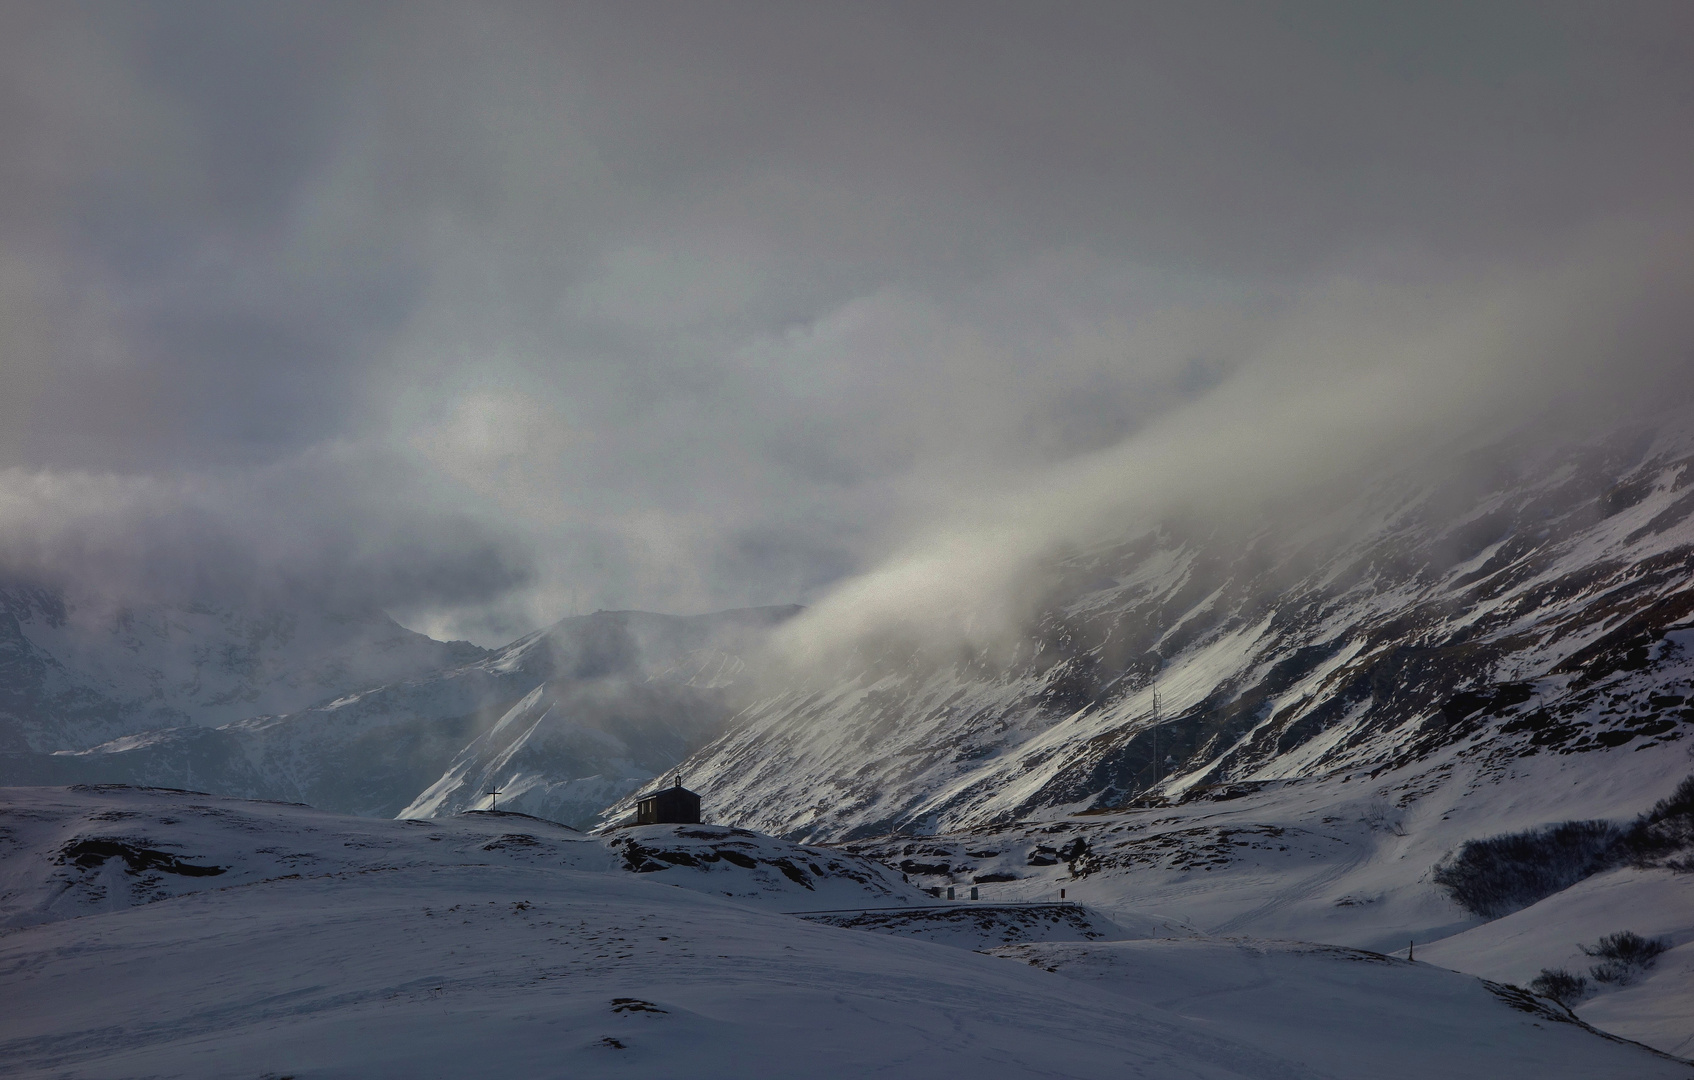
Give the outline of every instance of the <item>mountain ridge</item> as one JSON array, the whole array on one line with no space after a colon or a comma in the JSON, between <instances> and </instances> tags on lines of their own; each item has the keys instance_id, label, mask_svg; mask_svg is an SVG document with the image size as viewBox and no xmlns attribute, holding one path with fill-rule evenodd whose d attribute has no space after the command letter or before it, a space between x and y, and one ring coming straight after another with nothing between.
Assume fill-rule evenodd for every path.
<instances>
[{"instance_id":1,"label":"mountain ridge","mask_svg":"<svg viewBox=\"0 0 1694 1080\"><path fill-rule=\"evenodd\" d=\"M1054 565L1054 596L1023 633L1009 663L980 654L937 660L910 652L862 650L857 669L760 701L685 767L726 822L813 841L977 827L1063 812L1201 797L1210 789L1348 772L1382 773L1468 740L1498 763L1523 754L1594 751L1685 738L1694 714L1694 437L1685 428L1657 434L1624 433L1488 482L1455 514L1451 489L1382 484L1344 508L1355 524L1336 539L1261 536L1234 550L1209 549L1206 536L1168 523Z\"/></svg>"},{"instance_id":2,"label":"mountain ridge","mask_svg":"<svg viewBox=\"0 0 1694 1080\"><path fill-rule=\"evenodd\" d=\"M576 711L553 721L567 748L554 747L546 763L562 782L596 777L604 767L612 770L591 798L540 807L567 817L566 824L586 824L601 807L680 760L733 712L726 694L745 670L738 653L754 648L767 629L800 610L790 605L682 617L623 611L568 618L464 663L349 692L293 713L245 718L213 727L186 725L129 733L92 747L46 752L0 752L0 778L11 784L121 783L202 789L240 797L277 799L381 817L399 815L445 777L526 696L547 685ZM475 799L447 800L455 809L473 809L485 785L477 783ZM611 746L592 746L594 732L613 732ZM508 774L489 783L511 784Z\"/></svg>"},{"instance_id":3,"label":"mountain ridge","mask_svg":"<svg viewBox=\"0 0 1694 1080\"><path fill-rule=\"evenodd\" d=\"M175 726L215 726L258 715L296 712L374 684L399 680L484 658L488 652L466 641L441 642L405 628L380 610L346 611L303 601L270 601L260 604L200 601L125 602L36 583L0 581L0 750L82 750L114 738Z\"/></svg>"}]
</instances>

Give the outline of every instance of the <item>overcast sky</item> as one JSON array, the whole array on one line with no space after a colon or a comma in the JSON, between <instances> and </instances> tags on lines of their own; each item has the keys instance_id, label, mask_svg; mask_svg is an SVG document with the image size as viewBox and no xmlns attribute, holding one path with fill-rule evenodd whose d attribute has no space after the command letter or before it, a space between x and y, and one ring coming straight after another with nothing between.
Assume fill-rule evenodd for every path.
<instances>
[{"instance_id":1,"label":"overcast sky","mask_svg":"<svg viewBox=\"0 0 1694 1080\"><path fill-rule=\"evenodd\" d=\"M1284 353L1338 302L1425 296L1549 272L1606 237L1650 238L1687 225L1694 191L1694 7L1686 3L947 3L210 3L0 4L0 558L12 573L50 572L113 590L323 589L433 632L493 643L575 611L630 607L679 612L817 599L908 545L941 516L1081 467L1217 394L1243 396L1260 357Z\"/></svg>"}]
</instances>

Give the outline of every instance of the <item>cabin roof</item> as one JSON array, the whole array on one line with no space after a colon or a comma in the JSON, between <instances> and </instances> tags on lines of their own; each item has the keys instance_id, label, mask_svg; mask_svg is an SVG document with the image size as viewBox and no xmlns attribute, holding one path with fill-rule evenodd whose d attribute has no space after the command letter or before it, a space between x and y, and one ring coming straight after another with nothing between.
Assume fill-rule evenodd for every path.
<instances>
[{"instance_id":1,"label":"cabin roof","mask_svg":"<svg viewBox=\"0 0 1694 1080\"><path fill-rule=\"evenodd\" d=\"M643 802L666 797L688 797L696 799L700 798L699 794L678 785L653 790L639 795L638 800Z\"/></svg>"}]
</instances>

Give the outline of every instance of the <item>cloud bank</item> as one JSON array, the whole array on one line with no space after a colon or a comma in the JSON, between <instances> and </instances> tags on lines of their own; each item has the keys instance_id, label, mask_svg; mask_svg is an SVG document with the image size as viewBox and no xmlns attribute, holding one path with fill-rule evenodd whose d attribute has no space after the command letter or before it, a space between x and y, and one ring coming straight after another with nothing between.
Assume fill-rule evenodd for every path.
<instances>
[{"instance_id":1,"label":"cloud bank","mask_svg":"<svg viewBox=\"0 0 1694 1080\"><path fill-rule=\"evenodd\" d=\"M1256 533L1311 534L1347 527L1347 516L1326 514L1386 478L1448 484L1476 466L1470 452L1496 447L1522 458L1573 444L1633 421L1685 425L1694 397L1694 235L1686 227L1591 234L1550 268L1444 280L1438 290L1339 281L1291 306L1227 380L1197 399L1161 414L1119 443L1017 480L942 517L876 569L845 583L788 628L782 644L790 660L806 663L896 635L923 646L990 648L1024 625L1041 600L1038 570L1064 554L1124 539L1178 520L1246 538Z\"/></svg>"},{"instance_id":2,"label":"cloud bank","mask_svg":"<svg viewBox=\"0 0 1694 1080\"><path fill-rule=\"evenodd\" d=\"M0 567L75 578L91 589L267 589L310 578L431 632L494 642L578 609L629 607L680 611L805 600L850 623L905 574L993 581L1055 543L1123 527L1162 501L1300 488L1334 462L1403 451L1534 384L1580 398L1584 379L1624 355L1635 385L1684 375L1688 356L1665 294L1688 284L1664 250L1689 216L1694 22L1685 5L1091 4L874 3L832 7L716 2L699 4L91 4L9 9L0 28L0 306Z\"/></svg>"}]
</instances>

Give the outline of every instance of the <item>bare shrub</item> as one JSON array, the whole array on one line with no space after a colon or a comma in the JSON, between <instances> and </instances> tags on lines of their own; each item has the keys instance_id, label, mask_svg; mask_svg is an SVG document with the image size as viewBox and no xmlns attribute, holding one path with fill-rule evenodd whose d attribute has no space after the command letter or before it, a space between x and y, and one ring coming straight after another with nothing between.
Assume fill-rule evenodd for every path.
<instances>
[{"instance_id":1,"label":"bare shrub","mask_svg":"<svg viewBox=\"0 0 1694 1080\"><path fill-rule=\"evenodd\" d=\"M1530 983L1530 989L1538 995L1549 998L1567 1007L1574 1005L1587 995L1589 987L1587 977L1573 974L1563 969L1545 969Z\"/></svg>"},{"instance_id":2,"label":"bare shrub","mask_svg":"<svg viewBox=\"0 0 1694 1080\"><path fill-rule=\"evenodd\" d=\"M1627 930L1602 937L1594 946L1579 946L1586 955L1599 958L1603 961L1591 967L1590 973L1597 982L1622 986L1631 984L1637 975L1653 966L1658 955L1670 948L1668 942L1662 939L1649 939Z\"/></svg>"},{"instance_id":3,"label":"bare shrub","mask_svg":"<svg viewBox=\"0 0 1694 1080\"><path fill-rule=\"evenodd\" d=\"M1606 821L1573 821L1524 832L1468 841L1435 868L1433 881L1447 889L1457 903L1475 913L1493 919L1521 909L1615 864L1617 860L1616 845L1624 831Z\"/></svg>"},{"instance_id":4,"label":"bare shrub","mask_svg":"<svg viewBox=\"0 0 1694 1080\"><path fill-rule=\"evenodd\" d=\"M1671 795L1657 804L1632 824L1621 842L1629 862L1641 866L1666 866L1678 872L1688 872L1694 868L1694 861L1687 856L1674 857L1694 847L1694 774L1683 780Z\"/></svg>"},{"instance_id":5,"label":"bare shrub","mask_svg":"<svg viewBox=\"0 0 1694 1080\"><path fill-rule=\"evenodd\" d=\"M1694 872L1694 775L1684 779L1672 794L1623 827L1601 820L1564 822L1522 832L1468 841L1434 868L1433 877L1463 908L1491 919L1515 912L1592 875L1619 866L1660 867L1679 872Z\"/></svg>"}]
</instances>

